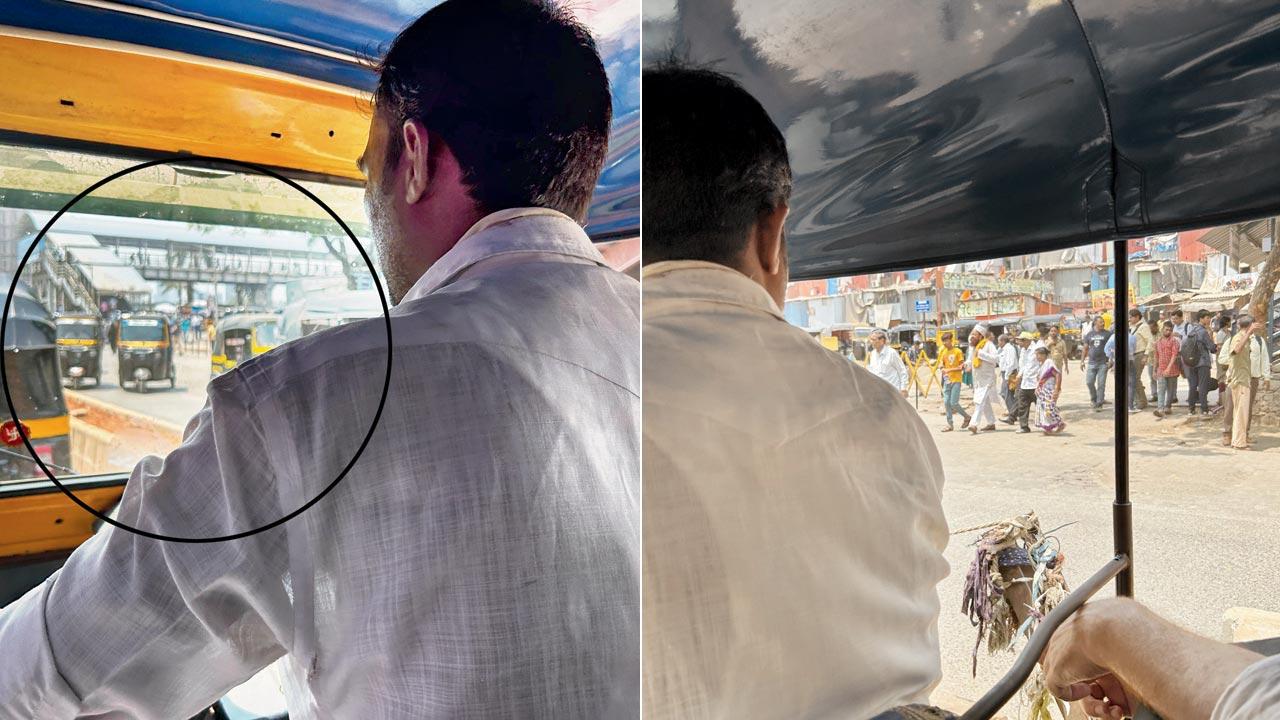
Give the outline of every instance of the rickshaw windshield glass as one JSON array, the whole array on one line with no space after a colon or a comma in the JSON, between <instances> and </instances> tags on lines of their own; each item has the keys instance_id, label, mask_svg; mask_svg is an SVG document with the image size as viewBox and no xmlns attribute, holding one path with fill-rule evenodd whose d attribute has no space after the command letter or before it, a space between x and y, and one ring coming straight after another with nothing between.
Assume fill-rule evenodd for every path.
<instances>
[{"instance_id":1,"label":"rickshaw windshield glass","mask_svg":"<svg viewBox=\"0 0 1280 720\"><path fill-rule=\"evenodd\" d=\"M55 344L55 330L50 324L28 319L11 317L7 323L4 341L5 348L51 345Z\"/></svg>"},{"instance_id":2,"label":"rickshaw windshield glass","mask_svg":"<svg viewBox=\"0 0 1280 720\"><path fill-rule=\"evenodd\" d=\"M278 323L271 321L259 323L255 325L256 339L257 344L263 346L275 346L280 344L278 328Z\"/></svg>"},{"instance_id":3,"label":"rickshaw windshield glass","mask_svg":"<svg viewBox=\"0 0 1280 720\"><path fill-rule=\"evenodd\" d=\"M164 339L162 322L158 320L130 320L121 323L121 341L160 341Z\"/></svg>"},{"instance_id":4,"label":"rickshaw windshield glass","mask_svg":"<svg viewBox=\"0 0 1280 720\"><path fill-rule=\"evenodd\" d=\"M64 414L65 410L60 390L56 348L7 348L4 353L5 369L9 384L10 395L20 419L53 417Z\"/></svg>"},{"instance_id":5,"label":"rickshaw windshield glass","mask_svg":"<svg viewBox=\"0 0 1280 720\"><path fill-rule=\"evenodd\" d=\"M59 323L57 326L57 337L61 339L69 339L92 340L98 338L98 329L95 324L75 322L77 323Z\"/></svg>"}]
</instances>

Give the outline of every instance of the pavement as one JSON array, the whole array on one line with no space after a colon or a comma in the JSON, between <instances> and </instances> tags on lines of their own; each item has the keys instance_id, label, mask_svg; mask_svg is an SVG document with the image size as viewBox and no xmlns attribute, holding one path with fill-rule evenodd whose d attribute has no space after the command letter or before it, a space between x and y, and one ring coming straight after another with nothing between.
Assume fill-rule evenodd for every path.
<instances>
[{"instance_id":1,"label":"pavement","mask_svg":"<svg viewBox=\"0 0 1280 720\"><path fill-rule=\"evenodd\" d=\"M1130 465L1135 544L1135 597L1181 626L1215 639L1231 640L1228 611L1240 607L1271 613L1280 612L1280 564L1273 562L1280 549L1280 433L1259 431L1254 451L1242 452L1220 446L1220 416L1205 421L1191 420L1182 409L1173 419L1157 420L1150 412L1130 415ZM951 528L962 529L1036 510L1045 529L1072 523L1055 532L1067 557L1066 575L1070 584L1084 580L1113 556L1112 503L1114 496L1114 405L1108 404L1101 413L1092 412L1078 364L1068 376L1060 405L1069 427L1060 435L1018 434L1015 426L1000 424L993 433L937 432L944 424L937 389L919 403L922 416L937 442L947 471L944 505ZM939 626L944 678L934 700L961 709L991 687L1014 660L1012 653L993 657L980 649L976 679L970 675L976 630L959 611L964 580L980 531L954 535L946 553L952 572L939 588L943 611ZM1012 716L1026 716L1016 699L1005 710ZM1099 597L1115 594L1109 586Z\"/></svg>"}]
</instances>

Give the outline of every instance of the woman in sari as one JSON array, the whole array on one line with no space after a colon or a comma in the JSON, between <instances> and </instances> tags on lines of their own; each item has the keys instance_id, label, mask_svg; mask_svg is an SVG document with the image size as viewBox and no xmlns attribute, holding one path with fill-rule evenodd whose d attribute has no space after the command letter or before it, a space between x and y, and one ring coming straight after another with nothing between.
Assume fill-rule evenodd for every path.
<instances>
[{"instance_id":1,"label":"woman in sari","mask_svg":"<svg viewBox=\"0 0 1280 720\"><path fill-rule=\"evenodd\" d=\"M1038 404L1039 418L1037 425L1047 434L1055 434L1067 427L1058 410L1057 403L1061 390L1061 372L1055 363L1049 361L1049 350L1042 345L1035 350L1040 366L1036 395Z\"/></svg>"}]
</instances>

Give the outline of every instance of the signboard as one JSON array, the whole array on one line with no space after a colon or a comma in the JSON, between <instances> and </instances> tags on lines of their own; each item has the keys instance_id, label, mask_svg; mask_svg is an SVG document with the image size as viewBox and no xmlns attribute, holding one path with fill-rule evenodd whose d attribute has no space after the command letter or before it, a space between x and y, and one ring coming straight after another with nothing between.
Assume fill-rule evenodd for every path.
<instances>
[{"instance_id":1,"label":"signboard","mask_svg":"<svg viewBox=\"0 0 1280 720\"><path fill-rule=\"evenodd\" d=\"M1091 309L1095 310L1109 310L1115 308L1115 295L1113 287L1105 289L1095 290L1090 292ZM1136 289L1131 286L1129 296L1129 303L1130 307L1136 307Z\"/></svg>"},{"instance_id":2,"label":"signboard","mask_svg":"<svg viewBox=\"0 0 1280 720\"><path fill-rule=\"evenodd\" d=\"M1024 314L1025 306L1024 296L1019 295L1017 296L1006 296L990 298L990 315Z\"/></svg>"},{"instance_id":3,"label":"signboard","mask_svg":"<svg viewBox=\"0 0 1280 720\"><path fill-rule=\"evenodd\" d=\"M927 313L932 311L932 299L915 300L915 311L918 313Z\"/></svg>"},{"instance_id":4,"label":"signboard","mask_svg":"<svg viewBox=\"0 0 1280 720\"><path fill-rule=\"evenodd\" d=\"M947 289L964 290L977 290L996 291L1006 293L1047 294L1053 292L1053 283L1044 280L1026 279L1000 278L990 275L969 274L961 273L944 273L943 280L943 287Z\"/></svg>"},{"instance_id":5,"label":"signboard","mask_svg":"<svg viewBox=\"0 0 1280 720\"><path fill-rule=\"evenodd\" d=\"M17 423L11 419L0 425L0 438L6 446L15 447L23 444L22 435L30 436L30 429L24 424L22 424L20 433Z\"/></svg>"},{"instance_id":6,"label":"signboard","mask_svg":"<svg viewBox=\"0 0 1280 720\"><path fill-rule=\"evenodd\" d=\"M990 301L986 299L978 299L974 300L962 301L958 303L957 312L958 319L973 319L979 316L985 316L990 314Z\"/></svg>"}]
</instances>

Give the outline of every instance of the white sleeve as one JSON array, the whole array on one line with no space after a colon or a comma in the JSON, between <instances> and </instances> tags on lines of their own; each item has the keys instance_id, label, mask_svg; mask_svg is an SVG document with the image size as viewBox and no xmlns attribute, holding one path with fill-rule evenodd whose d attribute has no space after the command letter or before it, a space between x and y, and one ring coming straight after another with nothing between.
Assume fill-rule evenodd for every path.
<instances>
[{"instance_id":1,"label":"white sleeve","mask_svg":"<svg viewBox=\"0 0 1280 720\"><path fill-rule=\"evenodd\" d=\"M292 634L292 613L287 587L288 548L284 529L276 528L238 540L213 543L185 543L157 540L109 526L79 546L55 575L0 612L0 719L115 717L170 719L189 717L285 653ZM126 486L118 518L121 522L158 534L195 538L227 535L257 527L282 515L265 435L235 374L210 384L210 400L189 426L183 444L165 458L146 457L135 467Z\"/></svg>"},{"instance_id":2,"label":"white sleeve","mask_svg":"<svg viewBox=\"0 0 1280 720\"><path fill-rule=\"evenodd\" d=\"M893 352L893 360L898 377L897 387L899 391L907 389L909 381L909 372L899 353Z\"/></svg>"},{"instance_id":3,"label":"white sleeve","mask_svg":"<svg viewBox=\"0 0 1280 720\"><path fill-rule=\"evenodd\" d=\"M1261 660L1245 669L1228 687L1218 701L1210 720L1280 720L1280 655Z\"/></svg>"}]
</instances>

